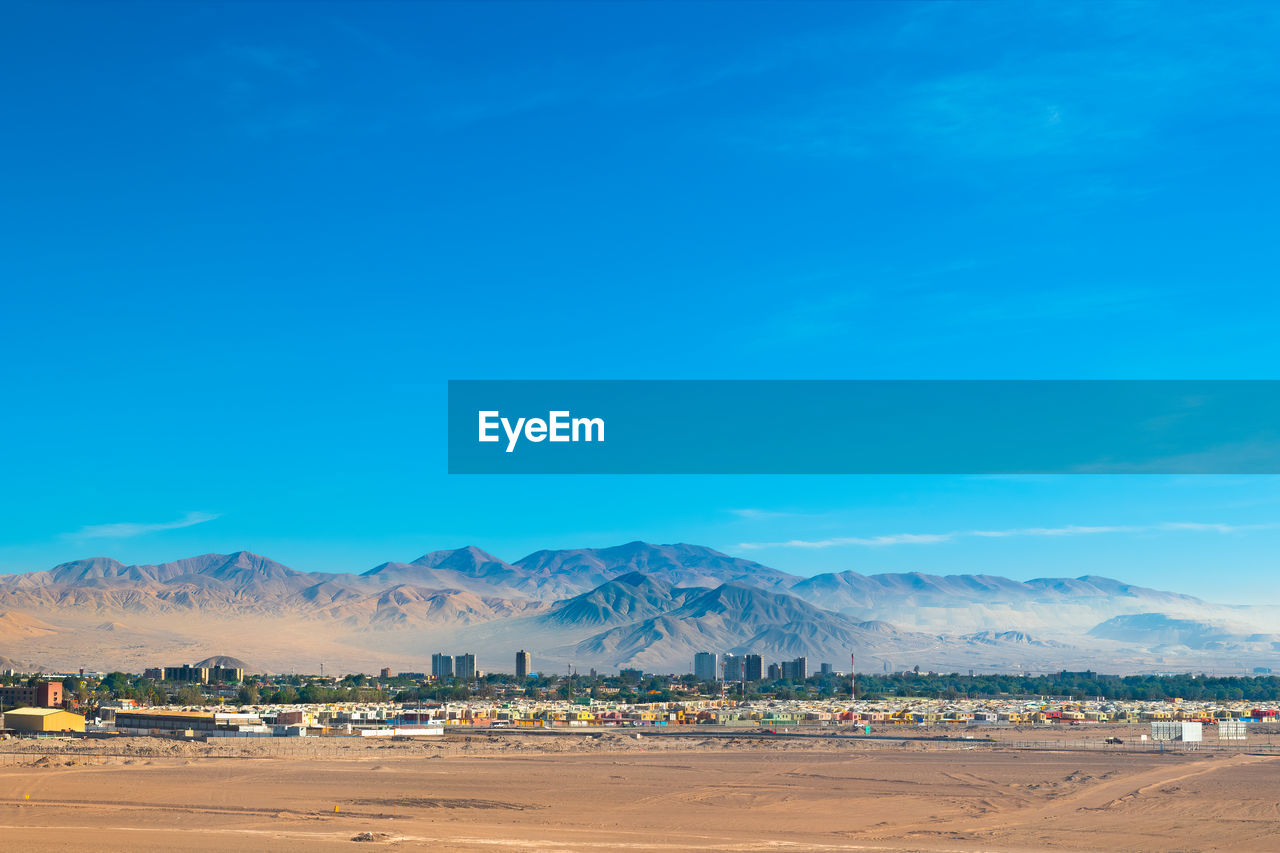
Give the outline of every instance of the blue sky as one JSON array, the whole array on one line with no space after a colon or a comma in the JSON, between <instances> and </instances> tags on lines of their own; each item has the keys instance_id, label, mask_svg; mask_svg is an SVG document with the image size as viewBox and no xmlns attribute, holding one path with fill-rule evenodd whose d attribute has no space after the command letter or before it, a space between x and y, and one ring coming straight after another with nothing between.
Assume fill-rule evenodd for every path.
<instances>
[{"instance_id":1,"label":"blue sky","mask_svg":"<svg viewBox=\"0 0 1280 853\"><path fill-rule=\"evenodd\" d=\"M1020 577L1098 573L1230 601L1280 600L1274 575L1280 490L1274 478L449 477L445 474L444 381L455 378L1276 378L1276 223L1280 14L1273 4L677 4L321 3L13 4L0 37L3 115L0 186L0 380L7 406L0 424L0 571L22 571L99 553L148 563L211 550L254 549L301 569L355 569L472 542L511 560L537 548L611 544L635 538L703 543L793 571L983 571Z\"/></svg>"}]
</instances>

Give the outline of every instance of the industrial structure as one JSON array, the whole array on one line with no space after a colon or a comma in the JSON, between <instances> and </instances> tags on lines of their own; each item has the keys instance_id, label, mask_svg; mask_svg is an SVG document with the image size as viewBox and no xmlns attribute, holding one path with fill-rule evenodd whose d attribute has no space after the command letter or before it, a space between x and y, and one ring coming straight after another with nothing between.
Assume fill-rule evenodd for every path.
<instances>
[{"instance_id":1,"label":"industrial structure","mask_svg":"<svg viewBox=\"0 0 1280 853\"><path fill-rule=\"evenodd\" d=\"M59 732L85 732L85 717L74 713L55 708L39 708L25 707L3 713L4 726L9 729L20 732L54 733Z\"/></svg>"}]
</instances>

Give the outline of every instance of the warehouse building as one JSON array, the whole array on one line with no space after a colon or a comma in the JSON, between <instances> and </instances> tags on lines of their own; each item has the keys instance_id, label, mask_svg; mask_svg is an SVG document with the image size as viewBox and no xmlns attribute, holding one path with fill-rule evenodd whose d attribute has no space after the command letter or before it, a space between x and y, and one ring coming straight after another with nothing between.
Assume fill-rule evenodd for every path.
<instances>
[{"instance_id":1,"label":"warehouse building","mask_svg":"<svg viewBox=\"0 0 1280 853\"><path fill-rule=\"evenodd\" d=\"M20 732L85 732L85 717L55 708L41 708L25 707L3 713L3 723L6 728Z\"/></svg>"},{"instance_id":2,"label":"warehouse building","mask_svg":"<svg viewBox=\"0 0 1280 853\"><path fill-rule=\"evenodd\" d=\"M115 713L115 725L118 733L132 735L176 735L189 731L195 734L213 732L216 727L215 714L211 712L168 711L160 710L138 711L121 711Z\"/></svg>"}]
</instances>

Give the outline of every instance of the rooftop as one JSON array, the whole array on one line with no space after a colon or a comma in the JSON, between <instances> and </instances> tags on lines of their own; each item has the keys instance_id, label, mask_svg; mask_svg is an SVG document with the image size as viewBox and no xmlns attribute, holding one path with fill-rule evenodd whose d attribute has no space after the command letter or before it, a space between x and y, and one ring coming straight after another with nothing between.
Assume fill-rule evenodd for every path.
<instances>
[{"instance_id":1,"label":"rooftop","mask_svg":"<svg viewBox=\"0 0 1280 853\"><path fill-rule=\"evenodd\" d=\"M131 715L135 716L164 717L187 719L211 719L215 716L213 712L165 710L132 709L125 711L117 711L117 717Z\"/></svg>"}]
</instances>

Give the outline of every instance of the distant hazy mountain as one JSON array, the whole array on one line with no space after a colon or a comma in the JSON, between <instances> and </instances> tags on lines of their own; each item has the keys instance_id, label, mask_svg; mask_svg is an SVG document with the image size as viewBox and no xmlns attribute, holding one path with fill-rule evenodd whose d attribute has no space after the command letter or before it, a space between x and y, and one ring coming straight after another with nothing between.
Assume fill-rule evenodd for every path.
<instances>
[{"instance_id":1,"label":"distant hazy mountain","mask_svg":"<svg viewBox=\"0 0 1280 853\"><path fill-rule=\"evenodd\" d=\"M0 602L16 608L89 609L113 613L140 613L198 609L238 612L287 605L315 581L308 575L288 568L262 556L243 551L228 555L211 554L157 565L129 566L102 557L62 564L49 571L0 578Z\"/></svg>"},{"instance_id":2,"label":"distant hazy mountain","mask_svg":"<svg viewBox=\"0 0 1280 853\"><path fill-rule=\"evenodd\" d=\"M788 592L818 606L857 619L875 618L942 631L1025 630L1059 633L1080 633L1115 615L1143 611L1179 612L1199 611L1209 605L1194 597L1144 588L1101 577L1043 578L1022 582L991 575L931 575L918 573L862 575L855 572L816 575L793 584Z\"/></svg>"},{"instance_id":3,"label":"distant hazy mountain","mask_svg":"<svg viewBox=\"0 0 1280 853\"><path fill-rule=\"evenodd\" d=\"M468 546L459 549L430 552L407 564L394 562L384 563L362 574L361 579L381 585L405 583L424 588L463 590L479 594L519 595L526 575L521 570L478 548Z\"/></svg>"},{"instance_id":4,"label":"distant hazy mountain","mask_svg":"<svg viewBox=\"0 0 1280 853\"><path fill-rule=\"evenodd\" d=\"M725 584L710 590L699 590L682 605L644 620L604 631L578 643L575 652L579 658L605 659L615 664L659 664L692 659L694 652L710 650L740 654L760 653L772 660L813 655L815 667L819 659L840 661L854 649L865 653L882 650L887 644L906 642L914 646L932 641L929 637L911 637L880 624L866 628L840 615L823 611L792 596L744 586Z\"/></svg>"},{"instance_id":5,"label":"distant hazy mountain","mask_svg":"<svg viewBox=\"0 0 1280 853\"><path fill-rule=\"evenodd\" d=\"M574 626L609 626L637 621L678 608L689 597L705 591L704 588L678 588L665 581L640 572L630 572L603 583L597 588L554 605L540 620L549 625Z\"/></svg>"},{"instance_id":6,"label":"distant hazy mountain","mask_svg":"<svg viewBox=\"0 0 1280 853\"><path fill-rule=\"evenodd\" d=\"M401 582L438 589L456 589L492 595L517 596L540 600L558 600L589 591L610 579L635 572L675 586L713 586L730 581L769 588L786 588L797 578L750 561L733 558L708 548L686 544L662 545L634 542L610 548L539 551L511 564L474 547L432 552L409 563L386 563L366 572L360 577L382 583Z\"/></svg>"},{"instance_id":7,"label":"distant hazy mountain","mask_svg":"<svg viewBox=\"0 0 1280 853\"><path fill-rule=\"evenodd\" d=\"M964 635L961 639L971 643L977 643L998 646L1007 644L1048 647L1062 647L1061 643L1036 639L1022 631L1006 631L1002 632L990 631L983 631L971 634Z\"/></svg>"},{"instance_id":8,"label":"distant hazy mountain","mask_svg":"<svg viewBox=\"0 0 1280 853\"><path fill-rule=\"evenodd\" d=\"M1139 613L1114 617L1094 627L1088 634L1094 637L1150 647L1175 645L1197 650L1216 651L1239 649L1246 647L1280 647L1280 635L1272 633L1248 632L1233 630L1230 626L1202 620L1171 617L1162 613Z\"/></svg>"},{"instance_id":9,"label":"distant hazy mountain","mask_svg":"<svg viewBox=\"0 0 1280 853\"><path fill-rule=\"evenodd\" d=\"M59 632L56 627L36 618L20 613L9 611L0 613L0 640L10 644L26 639L43 637Z\"/></svg>"},{"instance_id":10,"label":"distant hazy mountain","mask_svg":"<svg viewBox=\"0 0 1280 853\"><path fill-rule=\"evenodd\" d=\"M525 599L484 596L465 590L435 590L408 584L399 584L329 608L322 613L349 628L400 629L470 625L502 618L535 613L545 608L545 603Z\"/></svg>"},{"instance_id":11,"label":"distant hazy mountain","mask_svg":"<svg viewBox=\"0 0 1280 853\"><path fill-rule=\"evenodd\" d=\"M1011 669L1066 667L1168 668L1211 661L1216 669L1280 664L1280 638L1266 632L1276 624L1275 611L1219 606L1186 596L1093 576L1018 581L992 575L864 574L845 572L802 578L697 545L633 542L609 548L540 551L510 563L473 546L427 553L411 562L387 562L363 572L301 572L251 552L208 554L156 565L128 565L103 557L72 561L47 570L0 577L0 655L58 666L114 667L182 663L224 648L273 668L301 670L343 660L368 669L390 655L403 658L402 669L422 669L431 651L468 648L498 660L486 666L502 670L513 648L527 648L543 663L687 669L694 651L755 652L777 660L802 655L843 665L854 652L863 667L891 669L901 665Z\"/></svg>"},{"instance_id":12,"label":"distant hazy mountain","mask_svg":"<svg viewBox=\"0 0 1280 853\"><path fill-rule=\"evenodd\" d=\"M17 660L4 656L0 656L0 671L14 670L20 672L43 672L48 671L48 667L40 664L36 664L23 660Z\"/></svg>"},{"instance_id":13,"label":"distant hazy mountain","mask_svg":"<svg viewBox=\"0 0 1280 853\"><path fill-rule=\"evenodd\" d=\"M770 589L785 589L796 581L796 577L751 561L732 557L706 547L686 544L655 545L637 541L618 546L600 549L580 549L536 552L515 563L532 578L569 581L583 591L594 588L608 579L634 571L675 586L717 586L723 583L734 583Z\"/></svg>"}]
</instances>

